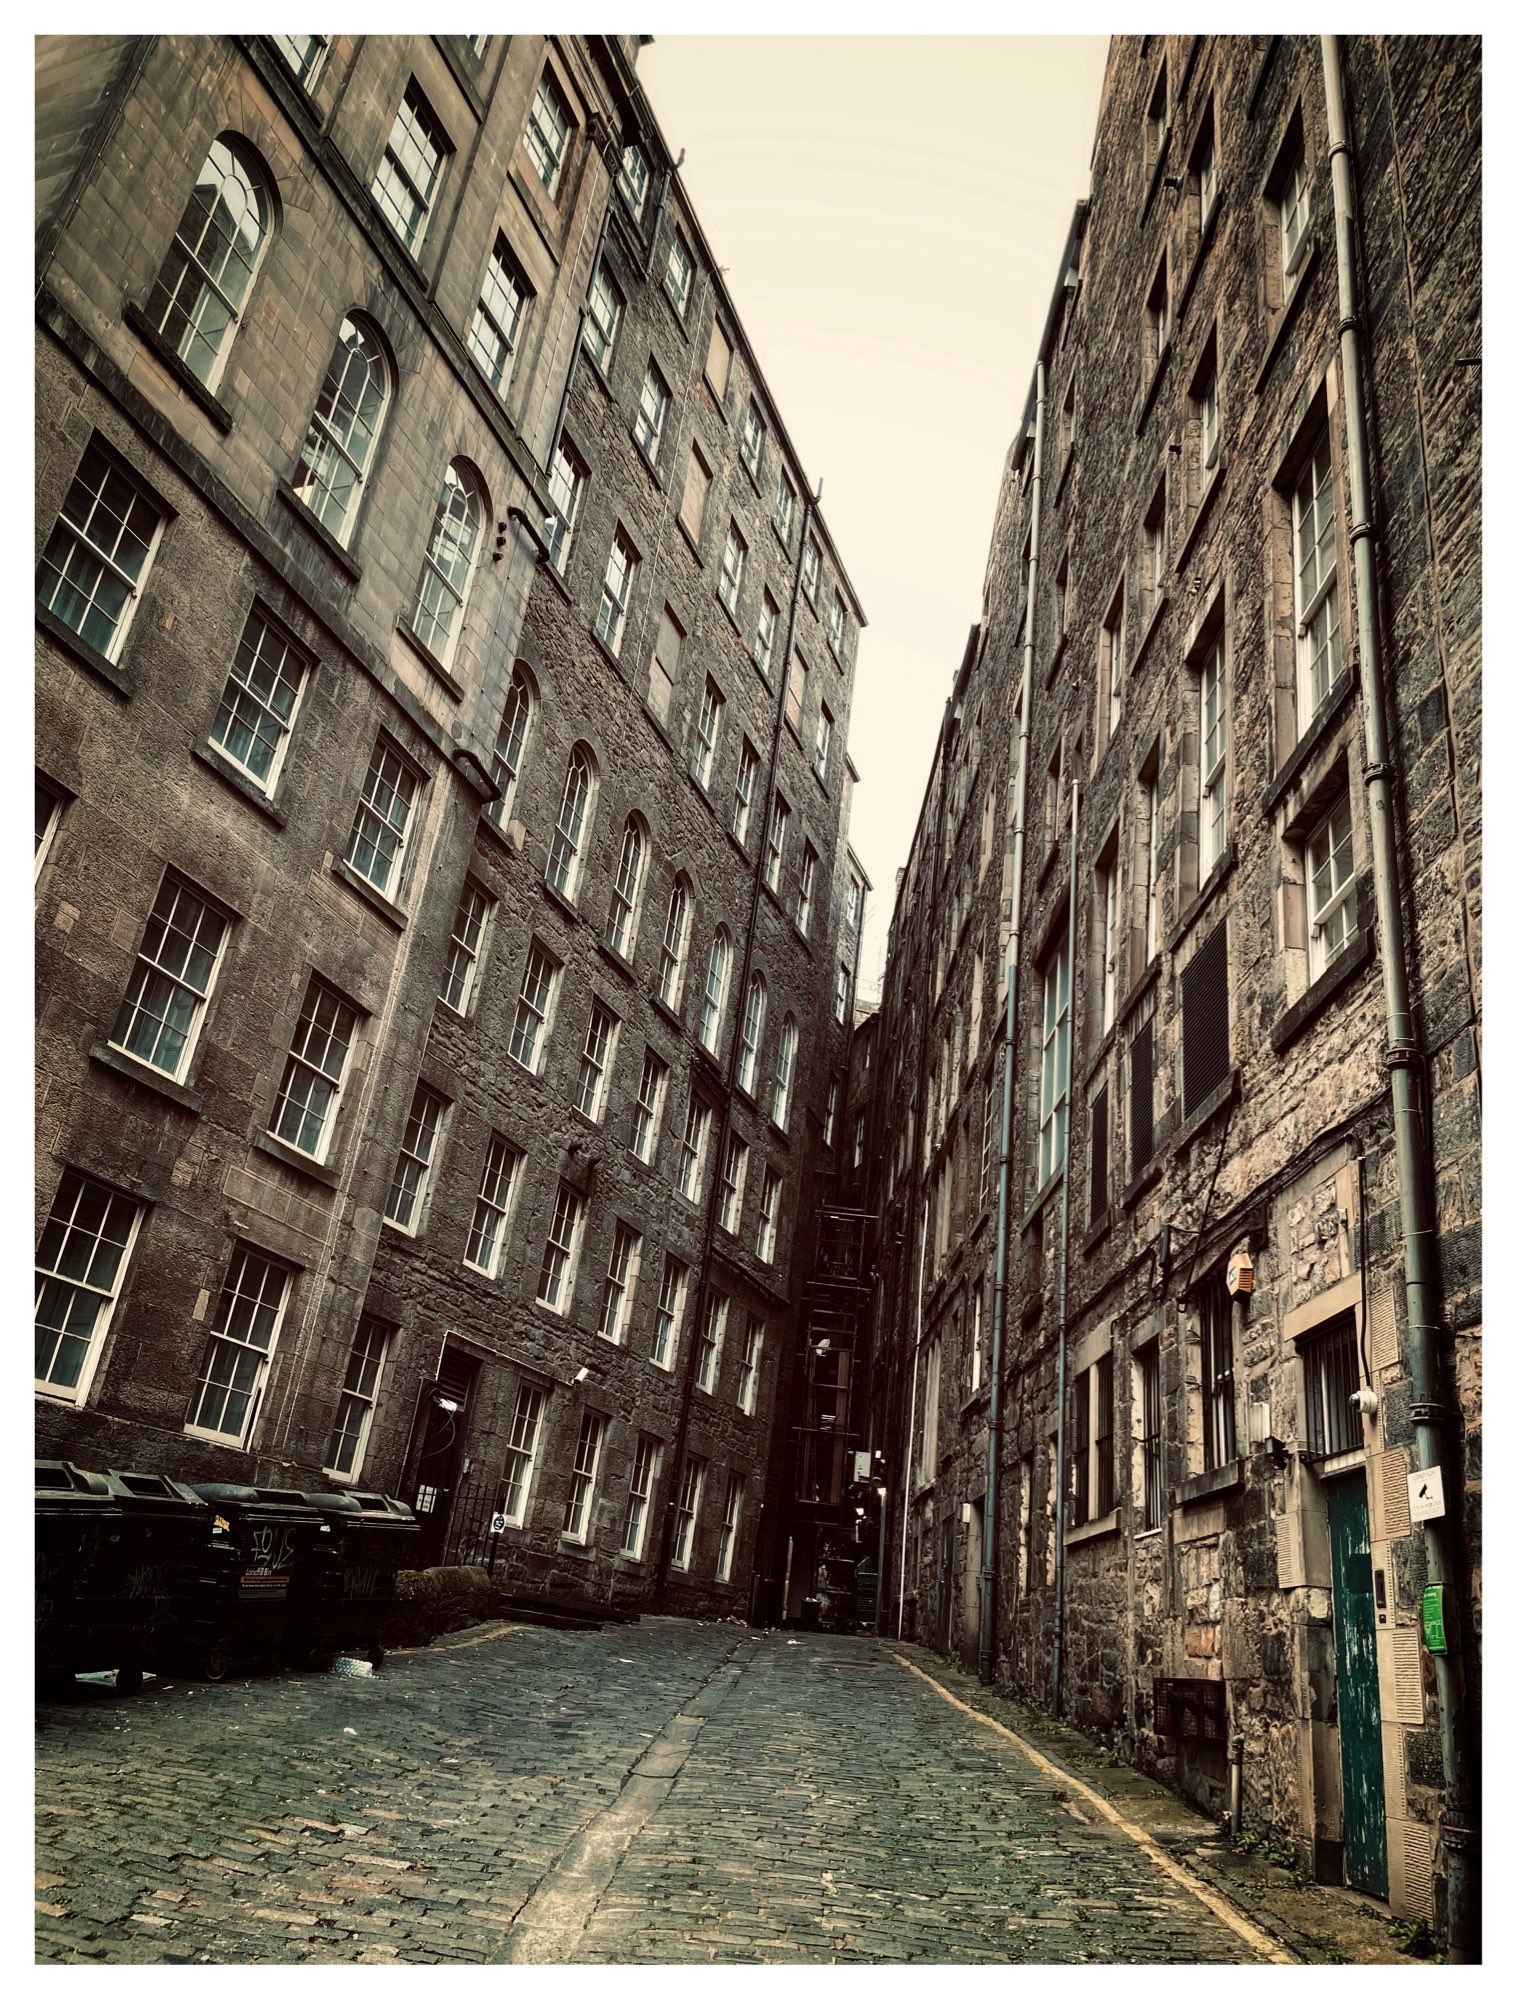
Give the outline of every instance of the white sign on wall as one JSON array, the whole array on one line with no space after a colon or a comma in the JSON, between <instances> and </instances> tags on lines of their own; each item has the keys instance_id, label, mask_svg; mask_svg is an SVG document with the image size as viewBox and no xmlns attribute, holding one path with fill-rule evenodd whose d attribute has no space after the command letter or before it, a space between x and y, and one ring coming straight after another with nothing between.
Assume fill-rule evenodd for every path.
<instances>
[{"instance_id":1,"label":"white sign on wall","mask_svg":"<svg viewBox=\"0 0 1518 2000\"><path fill-rule=\"evenodd\" d=\"M1446 1511L1441 1467L1433 1467L1412 1472L1408 1476L1409 1511L1413 1522L1442 1518Z\"/></svg>"}]
</instances>

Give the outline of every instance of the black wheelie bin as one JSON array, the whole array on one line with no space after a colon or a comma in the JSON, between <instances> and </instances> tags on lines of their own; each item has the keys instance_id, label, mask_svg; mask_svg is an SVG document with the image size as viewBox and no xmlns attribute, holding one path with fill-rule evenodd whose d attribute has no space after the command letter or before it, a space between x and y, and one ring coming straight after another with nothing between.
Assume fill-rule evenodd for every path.
<instances>
[{"instance_id":1,"label":"black wheelie bin","mask_svg":"<svg viewBox=\"0 0 1518 2000\"><path fill-rule=\"evenodd\" d=\"M225 1678L234 1660L273 1664L282 1654L292 1586L308 1567L324 1563L325 1519L294 1490L199 1482L194 1489L209 1509L210 1558L203 1587L173 1640L172 1663L216 1682Z\"/></svg>"},{"instance_id":2,"label":"black wheelie bin","mask_svg":"<svg viewBox=\"0 0 1518 2000\"><path fill-rule=\"evenodd\" d=\"M201 1583L209 1525L209 1510L190 1488L163 1475L114 1469L94 1475L56 1461L38 1464L38 1667L55 1676L115 1668L120 1690L140 1685L143 1667L157 1660L172 1642Z\"/></svg>"},{"instance_id":3,"label":"black wheelie bin","mask_svg":"<svg viewBox=\"0 0 1518 2000\"><path fill-rule=\"evenodd\" d=\"M420 1529L410 1506L381 1493L322 1492L306 1494L306 1501L323 1516L332 1534L326 1561L307 1568L292 1591L287 1644L290 1659L303 1663L318 1653L366 1655L375 1668L382 1664L397 1571L412 1561Z\"/></svg>"}]
</instances>

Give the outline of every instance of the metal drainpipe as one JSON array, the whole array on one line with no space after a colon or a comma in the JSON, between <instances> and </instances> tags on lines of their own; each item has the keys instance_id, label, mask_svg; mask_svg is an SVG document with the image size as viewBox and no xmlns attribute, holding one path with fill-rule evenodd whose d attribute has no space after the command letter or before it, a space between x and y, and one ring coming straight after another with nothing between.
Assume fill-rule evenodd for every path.
<instances>
[{"instance_id":1,"label":"metal drainpipe","mask_svg":"<svg viewBox=\"0 0 1518 2000\"><path fill-rule=\"evenodd\" d=\"M902 1519L898 1585L897 1637L901 1638L903 1632L906 1558L912 1491L912 1467L916 1446L916 1437L919 1345L921 1330L921 1308L929 1209L928 1198L924 1195L920 1240L912 1344L912 1382L907 1447L900 1483Z\"/></svg>"},{"instance_id":2,"label":"metal drainpipe","mask_svg":"<svg viewBox=\"0 0 1518 2000\"><path fill-rule=\"evenodd\" d=\"M614 183L603 211L595 252L590 266L586 300L580 307L576 332L544 469L546 478L551 481L554 461L561 440L571 392L584 342L584 334L588 311L589 292L600 264L609 228L612 200L616 198Z\"/></svg>"},{"instance_id":3,"label":"metal drainpipe","mask_svg":"<svg viewBox=\"0 0 1518 2000\"><path fill-rule=\"evenodd\" d=\"M657 1612L662 1606L673 1542L674 1519L694 1391L701 1317L709 1287L709 1275L722 1168L730 1122L741 1031L741 1011L744 1007L760 904L765 847L761 845L753 869L742 963L734 996L736 1001L719 1118L715 1123L703 1228L702 1248L693 1303L692 1325L695 1335L688 1345L676 1434L671 1454L671 1476L664 1506L657 1564L650 1594L650 1608ZM815 504L814 497L806 487L800 540L788 620L782 673L778 677L775 721L772 732L763 817L760 822L760 841L767 842L778 774L788 676L799 602L800 559ZM793 1065L792 1090L794 1095L796 1069Z\"/></svg>"},{"instance_id":4,"label":"metal drainpipe","mask_svg":"<svg viewBox=\"0 0 1518 2000\"><path fill-rule=\"evenodd\" d=\"M1056 1719L1061 1714L1065 1578L1066 1400L1071 1119L1067 1056L1067 1118L1061 1199L1061 1242L1058 1308L1054 1626L1052 1631L1051 1712ZM1079 781L1073 781L1071 801L1069 912L1066 947L1069 957L1067 1027L1067 1048L1073 1052L1075 1041L1076 898L1079 820Z\"/></svg>"},{"instance_id":5,"label":"metal drainpipe","mask_svg":"<svg viewBox=\"0 0 1518 2000\"><path fill-rule=\"evenodd\" d=\"M1390 1072L1406 1294L1406 1327L1417 1469L1440 1468L1443 1452L1439 1340L1442 1312L1436 1254L1438 1219L1430 1195L1431 1150L1424 1115L1422 1069L1411 1004L1394 821L1392 748L1387 725L1379 624L1378 581L1370 504L1371 474L1356 253L1358 223L1338 37L1321 37L1333 196L1340 314L1339 349L1344 381L1351 508L1350 540L1353 560L1366 762L1364 775L1376 915L1387 1017L1386 1061ZM1455 1963L1480 1960L1479 1892L1470 1729L1460 1652L1459 1619L1445 1606L1450 1652L1432 1655L1446 1790L1440 1833L1446 1866L1450 1957ZM1428 1581L1455 1592L1459 1573L1451 1521L1446 1517L1422 1523Z\"/></svg>"},{"instance_id":6,"label":"metal drainpipe","mask_svg":"<svg viewBox=\"0 0 1518 2000\"><path fill-rule=\"evenodd\" d=\"M1016 1000L1019 971L1025 842L1026 787L1034 645L1034 616L1039 567L1045 379L1043 359L1037 363L1031 494L1030 553L1020 696L1020 717L1012 816L1012 882L1010 929L1005 964L1005 1011L1002 1050L1002 1080L988 1428L986 1459L978 1673L984 1685L994 1680L1000 1447L1002 1427L1002 1378L1010 1197L1010 1164L1016 1040Z\"/></svg>"}]
</instances>

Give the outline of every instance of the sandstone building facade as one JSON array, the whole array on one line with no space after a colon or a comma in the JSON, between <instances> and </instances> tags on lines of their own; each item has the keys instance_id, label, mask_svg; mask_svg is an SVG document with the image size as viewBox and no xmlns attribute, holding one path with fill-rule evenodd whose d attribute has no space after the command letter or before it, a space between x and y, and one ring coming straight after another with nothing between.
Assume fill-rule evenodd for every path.
<instances>
[{"instance_id":1,"label":"sandstone building facade","mask_svg":"<svg viewBox=\"0 0 1518 2000\"><path fill-rule=\"evenodd\" d=\"M905 1631L1093 1727L1209 1807L1229 1808L1231 1754L1241 1775L1242 1826L1292 1844L1303 1866L1471 1937L1480 1610L1479 48L1457 39L1116 37L1098 118L1090 198L1077 208L992 530L983 611L955 675L909 859L898 881L879 1024L868 1210L878 1217L875 1406L891 1494L881 1629ZM1443 1518L1414 1520L1409 1475L1442 1460ZM1387 1012L1396 962L1407 977L1407 1019ZM1341 296L1340 241L1349 243L1358 298Z\"/></svg>"},{"instance_id":2,"label":"sandstone building facade","mask_svg":"<svg viewBox=\"0 0 1518 2000\"><path fill-rule=\"evenodd\" d=\"M832 1172L864 880L848 853L848 728L861 610L636 76L637 37L198 37L43 38L38 55L38 1433L41 1452L198 1478L385 1487L415 1502L431 1561L494 1554L508 1579L690 1609L746 1608L773 1454L782 1449L817 1178Z\"/></svg>"}]
</instances>

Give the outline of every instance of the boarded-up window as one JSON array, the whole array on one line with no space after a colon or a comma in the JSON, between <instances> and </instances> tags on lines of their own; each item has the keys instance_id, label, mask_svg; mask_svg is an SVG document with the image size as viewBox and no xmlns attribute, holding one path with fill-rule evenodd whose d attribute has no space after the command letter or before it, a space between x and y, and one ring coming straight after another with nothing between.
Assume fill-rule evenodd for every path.
<instances>
[{"instance_id":1,"label":"boarded-up window","mask_svg":"<svg viewBox=\"0 0 1518 2000\"><path fill-rule=\"evenodd\" d=\"M1182 1047L1184 1116L1188 1118L1225 1082L1229 1071L1229 1030L1226 921L1219 924L1182 973Z\"/></svg>"},{"instance_id":2,"label":"boarded-up window","mask_svg":"<svg viewBox=\"0 0 1518 2000\"><path fill-rule=\"evenodd\" d=\"M729 377L732 350L719 322L714 318L706 361L705 370L707 380L717 395L719 402L725 400Z\"/></svg>"},{"instance_id":3,"label":"boarded-up window","mask_svg":"<svg viewBox=\"0 0 1518 2000\"><path fill-rule=\"evenodd\" d=\"M699 542L703 525L707 496L711 480L711 470L705 463L698 448L693 445L688 465L680 513L680 520L693 541Z\"/></svg>"},{"instance_id":4,"label":"boarded-up window","mask_svg":"<svg viewBox=\"0 0 1518 2000\"><path fill-rule=\"evenodd\" d=\"M1156 1679L1154 1683L1154 1730L1156 1735L1193 1741L1222 1743L1226 1736L1226 1685L1223 1681Z\"/></svg>"},{"instance_id":5,"label":"boarded-up window","mask_svg":"<svg viewBox=\"0 0 1518 2000\"><path fill-rule=\"evenodd\" d=\"M1154 1024L1152 1016L1137 1031L1130 1046L1130 1094L1129 1121L1131 1174L1135 1176L1152 1160L1154 1149Z\"/></svg>"},{"instance_id":6,"label":"boarded-up window","mask_svg":"<svg viewBox=\"0 0 1518 2000\"><path fill-rule=\"evenodd\" d=\"M666 605L661 617L660 630L651 667L648 699L650 708L662 720L668 720L673 688L679 671L683 634Z\"/></svg>"},{"instance_id":7,"label":"boarded-up window","mask_svg":"<svg viewBox=\"0 0 1518 2000\"><path fill-rule=\"evenodd\" d=\"M1090 1112L1090 1146L1089 1159L1090 1221L1093 1226L1107 1214L1109 1203L1109 1090L1105 1082L1092 1101Z\"/></svg>"}]
</instances>

